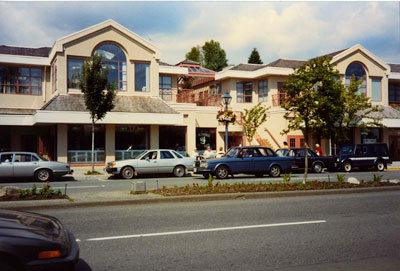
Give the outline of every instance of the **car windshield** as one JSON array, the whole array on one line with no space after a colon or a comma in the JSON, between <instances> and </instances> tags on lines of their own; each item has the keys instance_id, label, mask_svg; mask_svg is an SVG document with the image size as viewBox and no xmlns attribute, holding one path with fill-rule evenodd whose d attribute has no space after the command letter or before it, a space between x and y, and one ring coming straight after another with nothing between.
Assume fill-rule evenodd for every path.
<instances>
[{"instance_id":1,"label":"car windshield","mask_svg":"<svg viewBox=\"0 0 400 271\"><path fill-rule=\"evenodd\" d=\"M289 150L287 149L280 149L276 151L277 155L283 157L288 155Z\"/></svg>"},{"instance_id":2,"label":"car windshield","mask_svg":"<svg viewBox=\"0 0 400 271\"><path fill-rule=\"evenodd\" d=\"M237 148L231 148L225 155L225 157L231 158L236 157L239 152L239 149Z\"/></svg>"},{"instance_id":3,"label":"car windshield","mask_svg":"<svg viewBox=\"0 0 400 271\"><path fill-rule=\"evenodd\" d=\"M354 146L343 146L345 147L341 147L343 148L341 149L339 154L352 154L354 150Z\"/></svg>"}]
</instances>

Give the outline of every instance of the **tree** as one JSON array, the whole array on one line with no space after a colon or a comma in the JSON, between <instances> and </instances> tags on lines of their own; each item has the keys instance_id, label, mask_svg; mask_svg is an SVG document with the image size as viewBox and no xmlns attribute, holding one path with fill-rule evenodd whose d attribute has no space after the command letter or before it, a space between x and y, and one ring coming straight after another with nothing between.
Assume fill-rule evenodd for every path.
<instances>
[{"instance_id":1,"label":"tree","mask_svg":"<svg viewBox=\"0 0 400 271\"><path fill-rule=\"evenodd\" d=\"M102 55L94 54L91 58L84 61L82 72L80 78L80 88L83 93L86 107L90 114L92 125L92 151L91 155L92 173L94 170L94 139L95 125L96 121L103 119L107 113L114 108L114 101L116 94L115 90L116 86L115 83L110 83L107 78L108 74L108 67L103 68L102 59Z\"/></svg>"},{"instance_id":2,"label":"tree","mask_svg":"<svg viewBox=\"0 0 400 271\"><path fill-rule=\"evenodd\" d=\"M244 109L245 113L241 112L240 112L242 120L242 124L244 132L248 142L251 144L251 143L258 128L266 121L268 116L267 111L268 111L270 107L266 107L261 105L261 103L258 103L257 105L250 109Z\"/></svg>"},{"instance_id":3,"label":"tree","mask_svg":"<svg viewBox=\"0 0 400 271\"><path fill-rule=\"evenodd\" d=\"M263 62L260 57L258 50L255 48L254 47L251 53L251 54L248 59L248 63L255 64L263 64Z\"/></svg>"},{"instance_id":4,"label":"tree","mask_svg":"<svg viewBox=\"0 0 400 271\"><path fill-rule=\"evenodd\" d=\"M225 51L221 48L220 43L217 41L212 40L207 43L206 41L202 47L198 46L194 47L184 56L188 59L199 63L206 68L216 71L221 71L223 68L228 66L228 60L226 59L226 55Z\"/></svg>"},{"instance_id":5,"label":"tree","mask_svg":"<svg viewBox=\"0 0 400 271\"><path fill-rule=\"evenodd\" d=\"M288 128L282 132L287 133L292 130L302 130L305 138L304 146L305 150L305 170L303 183L306 182L308 170L308 161L306 149L308 145L308 135L311 130L319 131L323 134L332 128L333 129L337 116L340 112L339 108L341 105L341 98L342 89L340 83L336 78L339 78L339 73L330 62L331 58L325 57L320 57L312 59L302 66L294 70L285 83L284 88L280 91L286 94L281 105L286 111L284 118L289 121Z\"/></svg>"},{"instance_id":6,"label":"tree","mask_svg":"<svg viewBox=\"0 0 400 271\"><path fill-rule=\"evenodd\" d=\"M201 64L203 62L202 58L202 54L200 46L195 46L197 47L192 47L191 51L185 54L186 59L191 60L197 62Z\"/></svg>"}]
</instances>

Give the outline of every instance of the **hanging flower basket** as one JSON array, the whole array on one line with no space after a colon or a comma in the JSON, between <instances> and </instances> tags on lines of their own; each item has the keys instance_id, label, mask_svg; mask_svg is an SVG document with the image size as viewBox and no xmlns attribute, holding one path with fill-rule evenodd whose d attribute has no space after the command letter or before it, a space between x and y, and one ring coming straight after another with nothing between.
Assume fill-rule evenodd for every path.
<instances>
[{"instance_id":1,"label":"hanging flower basket","mask_svg":"<svg viewBox=\"0 0 400 271\"><path fill-rule=\"evenodd\" d=\"M220 122L231 122L231 123L235 122L236 118L236 117L232 110L225 111L220 110L217 114L217 120Z\"/></svg>"}]
</instances>

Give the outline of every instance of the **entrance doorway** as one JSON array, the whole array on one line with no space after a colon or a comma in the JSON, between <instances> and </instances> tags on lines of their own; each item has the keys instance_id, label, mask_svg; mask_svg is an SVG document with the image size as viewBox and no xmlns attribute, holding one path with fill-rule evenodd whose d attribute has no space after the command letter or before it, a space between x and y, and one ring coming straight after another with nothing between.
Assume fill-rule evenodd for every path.
<instances>
[{"instance_id":1,"label":"entrance doorway","mask_svg":"<svg viewBox=\"0 0 400 271\"><path fill-rule=\"evenodd\" d=\"M389 145L390 157L392 161L399 161L400 159L400 136L389 136Z\"/></svg>"}]
</instances>

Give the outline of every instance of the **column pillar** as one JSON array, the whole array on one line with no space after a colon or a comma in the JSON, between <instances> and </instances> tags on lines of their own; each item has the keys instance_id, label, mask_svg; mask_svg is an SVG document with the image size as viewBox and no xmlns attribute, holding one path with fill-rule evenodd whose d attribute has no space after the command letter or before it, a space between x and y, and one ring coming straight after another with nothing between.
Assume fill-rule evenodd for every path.
<instances>
[{"instance_id":1,"label":"column pillar","mask_svg":"<svg viewBox=\"0 0 400 271\"><path fill-rule=\"evenodd\" d=\"M115 124L109 124L105 125L105 150L105 157L106 163L113 161L115 161Z\"/></svg>"},{"instance_id":2,"label":"column pillar","mask_svg":"<svg viewBox=\"0 0 400 271\"><path fill-rule=\"evenodd\" d=\"M57 124L57 159L55 160L62 162L67 162L68 160L68 124Z\"/></svg>"},{"instance_id":3,"label":"column pillar","mask_svg":"<svg viewBox=\"0 0 400 271\"><path fill-rule=\"evenodd\" d=\"M157 125L151 125L150 128L150 149L158 149L159 147L159 126ZM164 135L167 136L169 135Z\"/></svg>"}]
</instances>

